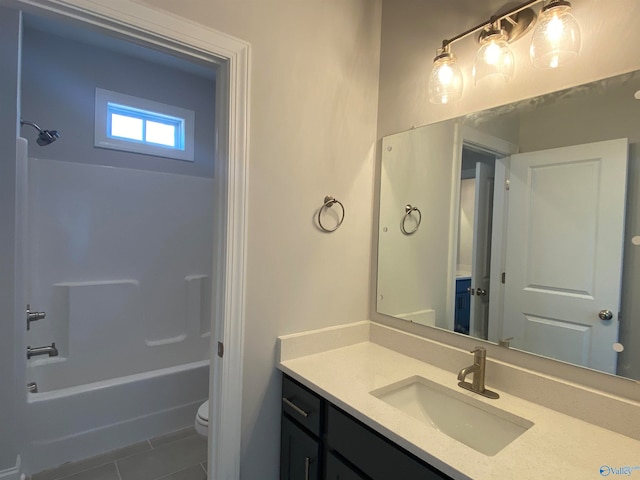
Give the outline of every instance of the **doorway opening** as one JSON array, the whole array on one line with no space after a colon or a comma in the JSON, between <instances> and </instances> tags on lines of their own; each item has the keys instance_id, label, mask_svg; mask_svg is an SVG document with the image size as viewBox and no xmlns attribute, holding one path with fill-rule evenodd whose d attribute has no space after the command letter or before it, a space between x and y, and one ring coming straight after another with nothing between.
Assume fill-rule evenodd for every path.
<instances>
[{"instance_id":1,"label":"doorway opening","mask_svg":"<svg viewBox=\"0 0 640 480\"><path fill-rule=\"evenodd\" d=\"M19 158L18 170L27 174L19 183L17 197L26 200L26 206L19 205L29 234L19 242L26 250L26 304L47 314L27 331L24 348L55 345L55 356L41 355L27 360L26 381L38 391L27 395L25 427L28 447L22 460L31 473L70 461L93 456L191 426L199 408L208 398L211 321L215 209L214 190L215 141L216 66L202 64L70 24L25 13L22 17L20 116L56 127L60 139L47 147L27 141L26 158ZM182 116L192 135L185 138L181 150L161 144L166 111ZM120 118L125 105L135 103L155 112L127 119L128 131L115 130L115 115L102 108L104 92L110 92L109 102L118 102ZM108 141L145 131L146 135L135 140L133 147L104 145L109 125L114 133ZM45 434L38 419L82 417L82 423L49 421ZM176 157L176 150L192 153L192 161ZM100 412L108 402L111 411L107 419ZM163 395L163 390L175 390L172 396ZM49 51L66 52L56 57Z\"/></svg>"},{"instance_id":2,"label":"doorway opening","mask_svg":"<svg viewBox=\"0 0 640 480\"><path fill-rule=\"evenodd\" d=\"M484 339L487 339L489 310L489 297L491 277L491 249L494 185L496 155L469 145L463 145L460 181L460 201L457 250L454 322L454 331Z\"/></svg>"},{"instance_id":3,"label":"doorway opening","mask_svg":"<svg viewBox=\"0 0 640 480\"><path fill-rule=\"evenodd\" d=\"M187 275L194 288L187 287L187 296L193 299L200 294L200 317L208 317L208 321L200 321L197 329L201 336L211 329L211 335L204 348L212 352L225 352L223 361L222 356L212 355L211 373L203 377L204 381L210 379L209 436L209 478L233 478L239 475L241 387L242 365L242 336L244 316L244 272L247 150L248 70L248 44L224 34L126 0L119 2L117 11L107 0L94 1L88 6L62 1L55 4L42 0L23 2L18 0L11 5L24 10L15 17L21 22L23 15L41 16L43 22L86 27L93 34L99 32L121 43L128 43L133 50L148 47L165 56L180 57L181 62L205 65L216 70L214 119L215 127L208 132L213 141L216 161L212 169L209 194L213 198L208 207L216 209L212 220L215 236L209 243L211 273L208 286L202 275ZM19 327L24 324L24 310L29 294L21 289L24 270L30 260L28 247L20 243L20 233L27 231L22 220L16 215L16 265L13 274L17 290L12 316L15 320L15 345L26 344L26 332ZM179 343L182 336L180 329L170 322L161 323L154 334L143 336L146 347L161 347ZM11 435L22 426L26 412L26 388L15 393L15 425L7 425L6 434ZM197 178L185 172L160 172L139 165L110 166L126 174L149 176L163 174ZM140 289L140 285L112 272L101 282L106 289ZM6 167L8 175L23 183L29 170L16 158L17 162ZM74 109L74 77L59 82L69 93L63 116ZM17 385L26 383L27 378L25 357L16 355ZM6 151L20 153L28 159L27 149L6 136ZM57 282L57 286L69 290L83 282L92 289L96 282L81 278L80 281ZM70 235L71 243L87 240L81 235ZM81 210L85 204L80 200L72 206ZM18 109L15 121L18 127L22 111ZM21 454L19 450L16 466L19 471ZM134 213L136 206L132 200L129 211ZM153 162L150 158L144 158L147 167ZM47 148L63 145L60 140ZM95 216L87 214L85 220L91 221ZM21 40L16 40L16 50L20 49ZM118 242L107 242L114 248ZM167 210L175 207L170 201ZM117 189L111 192L117 198ZM70 214L67 219L78 218Z\"/></svg>"}]
</instances>

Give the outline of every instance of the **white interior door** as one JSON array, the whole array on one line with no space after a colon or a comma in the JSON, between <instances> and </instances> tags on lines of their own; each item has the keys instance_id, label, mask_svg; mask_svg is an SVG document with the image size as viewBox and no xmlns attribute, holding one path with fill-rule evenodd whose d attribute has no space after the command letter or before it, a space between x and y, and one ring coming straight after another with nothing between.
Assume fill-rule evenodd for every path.
<instances>
[{"instance_id":1,"label":"white interior door","mask_svg":"<svg viewBox=\"0 0 640 480\"><path fill-rule=\"evenodd\" d=\"M487 338L487 333L489 306L492 218L492 212L494 177L494 166L481 162L476 162L475 189L475 205L473 235L471 298L470 329L470 335L481 338Z\"/></svg>"},{"instance_id":2,"label":"white interior door","mask_svg":"<svg viewBox=\"0 0 640 480\"><path fill-rule=\"evenodd\" d=\"M536 152L513 155L511 164L507 237L505 303L503 337L514 337L513 346L532 352L615 374L617 355L612 346L618 339L618 313L620 296L628 139L619 139ZM605 310L611 313L611 319L600 320L598 313Z\"/></svg>"}]
</instances>

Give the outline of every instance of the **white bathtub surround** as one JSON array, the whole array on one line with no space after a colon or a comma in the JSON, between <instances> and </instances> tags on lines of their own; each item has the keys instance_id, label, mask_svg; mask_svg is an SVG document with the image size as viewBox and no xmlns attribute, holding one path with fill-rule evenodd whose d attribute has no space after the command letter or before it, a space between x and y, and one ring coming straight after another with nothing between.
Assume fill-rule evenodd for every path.
<instances>
[{"instance_id":1,"label":"white bathtub surround","mask_svg":"<svg viewBox=\"0 0 640 480\"><path fill-rule=\"evenodd\" d=\"M281 359L279 368L349 413L440 470L458 479L533 478L599 478L600 467L640 466L640 402L619 398L493 360L489 356L487 362L487 387L500 393L501 399L491 400L457 388L456 371L473 363L473 356L465 351L374 323L361 322L345 326L349 339L355 327L360 334L351 345L338 346L340 328L310 332L305 341L301 334L279 338L281 351L289 351L289 343L315 345L314 353ZM494 456L486 456L401 412L371 395L371 391L415 375L421 376L472 397L476 401L495 406L534 423L532 427ZM329 335L334 341L320 352L320 338Z\"/></svg>"},{"instance_id":2,"label":"white bathtub surround","mask_svg":"<svg viewBox=\"0 0 640 480\"><path fill-rule=\"evenodd\" d=\"M38 357L28 361L27 380L36 381L41 392L101 381L208 359L214 224L212 179L157 172L28 158L28 238L23 240L29 246L28 301L33 307L46 312L46 318L32 325L26 336L27 344L33 346L56 344L60 354L58 358Z\"/></svg>"},{"instance_id":3,"label":"white bathtub surround","mask_svg":"<svg viewBox=\"0 0 640 480\"><path fill-rule=\"evenodd\" d=\"M25 480L25 475L20 473L21 471L21 458L19 454L16 462L16 466L11 468L0 471L0 480Z\"/></svg>"},{"instance_id":4,"label":"white bathtub surround","mask_svg":"<svg viewBox=\"0 0 640 480\"><path fill-rule=\"evenodd\" d=\"M29 473L102 452L191 425L197 408L208 396L214 220L213 206L213 179L183 175L28 158L28 172L26 221L30 230L21 240L28 248L28 302L47 316L32 325L26 336L27 346L45 346L55 342L60 356L38 356L27 361L27 382L37 382L38 393L27 395L25 431L28 445L24 454L24 470Z\"/></svg>"},{"instance_id":5,"label":"white bathtub surround","mask_svg":"<svg viewBox=\"0 0 640 480\"><path fill-rule=\"evenodd\" d=\"M31 473L102 453L152 437L191 426L198 408L208 396L209 384L209 360L83 385L28 395L26 410L26 427L28 438L33 439L24 455L24 471Z\"/></svg>"}]
</instances>

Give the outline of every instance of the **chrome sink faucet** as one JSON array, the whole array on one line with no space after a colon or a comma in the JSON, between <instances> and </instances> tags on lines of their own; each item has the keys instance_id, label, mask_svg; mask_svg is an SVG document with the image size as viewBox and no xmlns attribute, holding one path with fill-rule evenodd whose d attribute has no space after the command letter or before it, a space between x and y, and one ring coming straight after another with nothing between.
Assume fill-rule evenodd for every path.
<instances>
[{"instance_id":1,"label":"chrome sink faucet","mask_svg":"<svg viewBox=\"0 0 640 480\"><path fill-rule=\"evenodd\" d=\"M461 369L458 374L458 385L463 388L491 399L495 399L499 398L499 394L495 392L485 389L485 382L486 356L486 349L483 347L477 347L469 353L474 353L474 364L470 366ZM466 376L473 373L473 379L472 383L465 381Z\"/></svg>"}]
</instances>

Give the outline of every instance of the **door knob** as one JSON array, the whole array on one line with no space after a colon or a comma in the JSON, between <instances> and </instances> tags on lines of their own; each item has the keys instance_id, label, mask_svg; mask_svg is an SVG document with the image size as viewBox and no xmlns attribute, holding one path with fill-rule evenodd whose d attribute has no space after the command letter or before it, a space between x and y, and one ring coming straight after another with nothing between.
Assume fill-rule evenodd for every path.
<instances>
[{"instance_id":1,"label":"door knob","mask_svg":"<svg viewBox=\"0 0 640 480\"><path fill-rule=\"evenodd\" d=\"M469 295L473 295L475 294L475 290L473 288L469 287L468 289L467 287L467 292L471 294Z\"/></svg>"},{"instance_id":2,"label":"door knob","mask_svg":"<svg viewBox=\"0 0 640 480\"><path fill-rule=\"evenodd\" d=\"M486 296L487 292L487 290L479 288L477 288L476 291L476 295L481 296Z\"/></svg>"},{"instance_id":3,"label":"door knob","mask_svg":"<svg viewBox=\"0 0 640 480\"><path fill-rule=\"evenodd\" d=\"M606 309L605 310L601 310L598 315L601 320L608 321L612 319L613 318L613 314L610 310Z\"/></svg>"}]
</instances>

